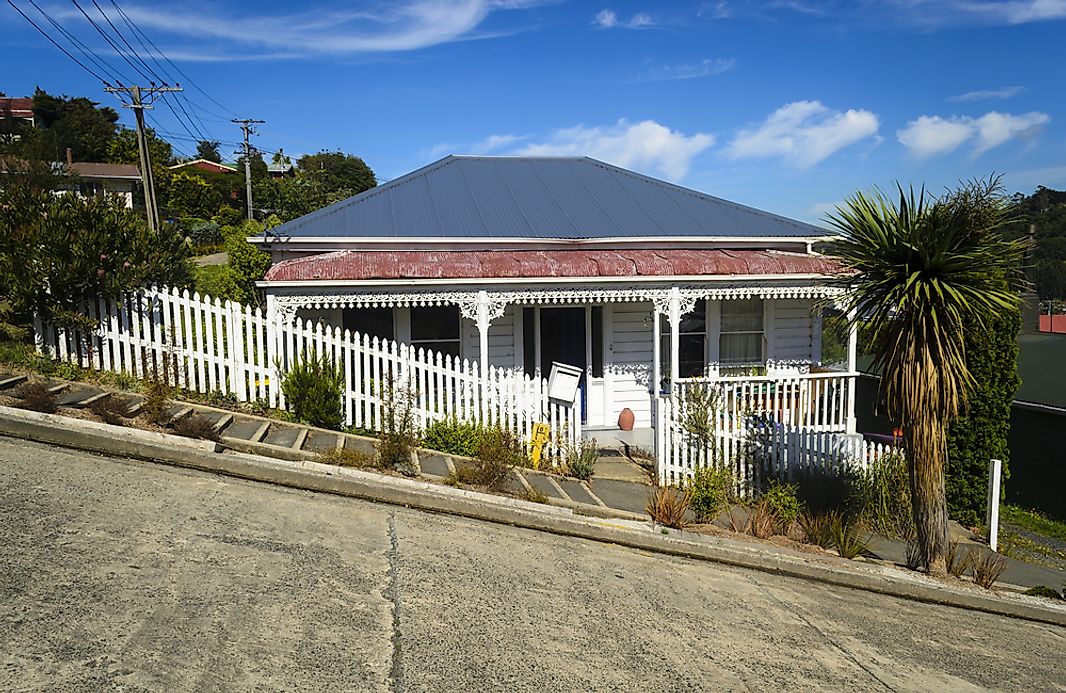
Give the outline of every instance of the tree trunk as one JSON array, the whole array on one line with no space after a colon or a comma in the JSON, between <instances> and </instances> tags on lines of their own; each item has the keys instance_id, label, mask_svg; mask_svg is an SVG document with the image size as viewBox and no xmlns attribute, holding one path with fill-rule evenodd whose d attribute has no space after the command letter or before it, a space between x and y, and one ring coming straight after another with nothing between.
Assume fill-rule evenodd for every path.
<instances>
[{"instance_id":1,"label":"tree trunk","mask_svg":"<svg viewBox=\"0 0 1066 693\"><path fill-rule=\"evenodd\" d=\"M921 555L931 575L942 577L947 575L946 559L949 543L947 507L944 469L947 457L946 429L940 421L921 420L912 423L905 431L909 465L913 515L917 532L917 540Z\"/></svg>"}]
</instances>

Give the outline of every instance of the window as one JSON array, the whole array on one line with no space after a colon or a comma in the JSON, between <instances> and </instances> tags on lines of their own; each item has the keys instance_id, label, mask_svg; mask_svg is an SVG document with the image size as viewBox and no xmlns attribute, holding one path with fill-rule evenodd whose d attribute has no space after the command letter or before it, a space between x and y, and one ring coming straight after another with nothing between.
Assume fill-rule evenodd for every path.
<instances>
[{"instance_id":1,"label":"window","mask_svg":"<svg viewBox=\"0 0 1066 693\"><path fill-rule=\"evenodd\" d=\"M344 308L342 316L343 327L354 333L356 332L374 337L391 340L395 338L394 333L393 308L377 307L375 308Z\"/></svg>"},{"instance_id":2,"label":"window","mask_svg":"<svg viewBox=\"0 0 1066 693\"><path fill-rule=\"evenodd\" d=\"M535 309L530 307L523 308L522 318L523 340L523 365L525 374L532 377L536 375Z\"/></svg>"},{"instance_id":3,"label":"window","mask_svg":"<svg viewBox=\"0 0 1066 693\"><path fill-rule=\"evenodd\" d=\"M721 302L720 351L720 362L724 365L761 365L764 360L764 305L762 299L752 298L740 300L726 300Z\"/></svg>"},{"instance_id":4,"label":"window","mask_svg":"<svg viewBox=\"0 0 1066 693\"><path fill-rule=\"evenodd\" d=\"M427 306L410 308L411 344L415 347L429 349L458 358L460 354L460 315L458 306Z\"/></svg>"},{"instance_id":5,"label":"window","mask_svg":"<svg viewBox=\"0 0 1066 693\"><path fill-rule=\"evenodd\" d=\"M679 333L678 375L682 378L698 377L704 374L706 363L706 301L701 299L697 301L692 312L682 315L679 322ZM664 380L669 378L671 349L670 322L666 315L661 315L661 352L661 372Z\"/></svg>"},{"instance_id":6,"label":"window","mask_svg":"<svg viewBox=\"0 0 1066 693\"><path fill-rule=\"evenodd\" d=\"M602 378L604 374L603 353L603 308L600 306L591 306L591 357L591 377Z\"/></svg>"}]
</instances>

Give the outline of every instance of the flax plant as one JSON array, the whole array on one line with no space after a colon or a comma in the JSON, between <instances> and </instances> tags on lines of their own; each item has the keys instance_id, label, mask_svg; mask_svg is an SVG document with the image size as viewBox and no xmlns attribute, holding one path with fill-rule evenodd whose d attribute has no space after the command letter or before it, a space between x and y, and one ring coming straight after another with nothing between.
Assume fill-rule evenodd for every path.
<instances>
[{"instance_id":1,"label":"flax plant","mask_svg":"<svg viewBox=\"0 0 1066 693\"><path fill-rule=\"evenodd\" d=\"M888 416L902 425L920 560L933 575L946 575L949 545L945 479L948 425L965 409L972 377L966 366L964 330L979 328L992 316L1018 308L1018 297L1010 283L1019 280L1025 244L1007 237L1002 230L1004 199L998 178L971 182L942 199L899 186L897 203L878 191L868 195L858 192L827 218L838 233L829 252L839 259L848 291L844 300L852 320L864 321L870 332L875 365L880 367Z\"/></svg>"}]
</instances>

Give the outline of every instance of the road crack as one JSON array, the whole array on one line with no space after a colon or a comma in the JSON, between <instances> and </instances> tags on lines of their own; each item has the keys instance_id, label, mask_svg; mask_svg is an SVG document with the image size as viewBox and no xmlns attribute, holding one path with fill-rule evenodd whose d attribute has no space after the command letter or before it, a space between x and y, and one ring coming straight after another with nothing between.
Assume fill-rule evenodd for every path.
<instances>
[{"instance_id":1,"label":"road crack","mask_svg":"<svg viewBox=\"0 0 1066 693\"><path fill-rule=\"evenodd\" d=\"M400 631L400 622L401 610L398 579L399 558L398 537L394 512L390 513L387 521L390 546L386 554L388 565L388 582L385 592L385 597L391 602L392 620L391 639L392 651L390 675L391 688L394 692L402 690L403 669L402 660L402 647Z\"/></svg>"}]
</instances>

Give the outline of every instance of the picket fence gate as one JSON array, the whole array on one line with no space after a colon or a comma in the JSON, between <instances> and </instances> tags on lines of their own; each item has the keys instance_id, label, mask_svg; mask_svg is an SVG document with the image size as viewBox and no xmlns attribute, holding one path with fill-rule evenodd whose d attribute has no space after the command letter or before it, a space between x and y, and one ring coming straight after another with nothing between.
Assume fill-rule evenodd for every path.
<instances>
[{"instance_id":1,"label":"picket fence gate","mask_svg":"<svg viewBox=\"0 0 1066 693\"><path fill-rule=\"evenodd\" d=\"M758 382L721 380L699 383L697 387L714 389L717 393L713 408L694 407L690 391L695 384L678 384L671 393L657 398L657 458L660 483L680 485L693 476L696 469L706 466L729 466L737 480L737 493L746 498L771 479L794 480L809 473L833 473L847 467L866 470L887 455L901 452L895 446L865 440L861 435L845 433L846 411L840 403L846 401L846 387L851 386L848 376L815 377L810 387L798 388L801 377L759 378Z\"/></svg>"},{"instance_id":2,"label":"picket fence gate","mask_svg":"<svg viewBox=\"0 0 1066 693\"><path fill-rule=\"evenodd\" d=\"M433 421L450 418L502 427L529 442L535 423L548 423L551 433L545 452L554 457L581 438L580 393L573 406L547 397L547 380L492 366L481 374L477 363L430 350L306 321L288 322L261 309L182 290L151 289L129 294L121 301L102 299L84 308L84 315L97 325L95 329L63 327L35 322L38 350L85 368L122 373L139 378L164 374L181 389L207 394L216 393L244 402L259 401L272 408L287 408L281 384L283 375L297 359L325 356L343 373L343 418L348 426L371 431L382 431L389 404L398 397L408 398L416 425L423 429Z\"/></svg>"}]
</instances>

